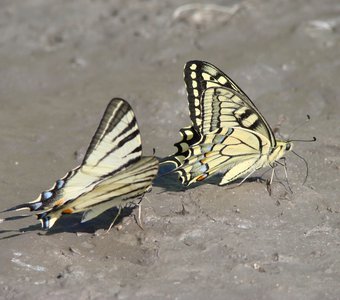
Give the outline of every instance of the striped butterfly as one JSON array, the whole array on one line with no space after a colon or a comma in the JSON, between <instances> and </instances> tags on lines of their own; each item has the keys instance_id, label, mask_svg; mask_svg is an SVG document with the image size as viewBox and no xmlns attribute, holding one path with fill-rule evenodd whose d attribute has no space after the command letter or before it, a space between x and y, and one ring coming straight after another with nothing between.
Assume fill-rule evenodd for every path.
<instances>
[{"instance_id":1,"label":"striped butterfly","mask_svg":"<svg viewBox=\"0 0 340 300\"><path fill-rule=\"evenodd\" d=\"M142 147L140 134L135 116L129 104L123 99L115 98L109 103L89 146L81 165L70 171L62 178L57 181L51 189L41 193L37 199L31 202L16 206L6 211L26 209L38 212L37 217L41 222L43 229L50 229L63 214L70 214L84 212L81 222L89 221L110 208L117 207L119 210L129 204L133 203L133 198L141 196L149 189L158 171L158 160L154 157L142 156Z\"/></svg>"},{"instance_id":2,"label":"striped butterfly","mask_svg":"<svg viewBox=\"0 0 340 300\"><path fill-rule=\"evenodd\" d=\"M177 152L163 162L175 164L175 171L179 173L182 183L186 185L204 180L211 175L219 171L225 171L219 185L225 185L245 175L245 179L258 169L268 166L273 166L275 162L284 156L286 152L292 150L293 143L276 139L269 125L251 100L229 77L216 67L209 63L201 61L189 61L184 67L184 78L188 95L190 117L193 125L181 129L180 133L182 137L181 141L175 144Z\"/></svg>"}]
</instances>

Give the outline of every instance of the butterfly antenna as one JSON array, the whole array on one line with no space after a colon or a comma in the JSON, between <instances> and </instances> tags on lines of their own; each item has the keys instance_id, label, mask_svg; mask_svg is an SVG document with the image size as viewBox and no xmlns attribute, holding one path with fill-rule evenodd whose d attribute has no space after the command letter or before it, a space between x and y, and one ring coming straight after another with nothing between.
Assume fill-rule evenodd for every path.
<instances>
[{"instance_id":1,"label":"butterfly antenna","mask_svg":"<svg viewBox=\"0 0 340 300\"><path fill-rule=\"evenodd\" d=\"M290 137L299 129L305 124L310 121L311 118L310 115L307 114L307 118L303 121L295 126L295 128L293 128L293 130L289 133L288 137ZM290 141L291 141L291 139L287 139Z\"/></svg>"},{"instance_id":2,"label":"butterfly antenna","mask_svg":"<svg viewBox=\"0 0 340 300\"><path fill-rule=\"evenodd\" d=\"M293 153L298 157L305 163L306 169L306 173L305 178L303 184L303 186L306 182L309 174L309 168L307 160L300 155L294 151L292 149L292 153Z\"/></svg>"},{"instance_id":3,"label":"butterfly antenna","mask_svg":"<svg viewBox=\"0 0 340 300\"><path fill-rule=\"evenodd\" d=\"M315 142L317 140L316 137L311 138L313 139L302 139L288 140L291 142Z\"/></svg>"}]
</instances>

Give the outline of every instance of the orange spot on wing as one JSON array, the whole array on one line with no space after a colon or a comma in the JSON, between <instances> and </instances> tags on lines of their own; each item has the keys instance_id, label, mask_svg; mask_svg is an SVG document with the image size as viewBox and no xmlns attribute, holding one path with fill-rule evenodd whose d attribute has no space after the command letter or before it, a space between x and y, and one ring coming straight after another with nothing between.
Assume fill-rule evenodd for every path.
<instances>
[{"instance_id":1,"label":"orange spot on wing","mask_svg":"<svg viewBox=\"0 0 340 300\"><path fill-rule=\"evenodd\" d=\"M206 154L205 152L205 157L210 157L214 155L214 153L212 152L207 152Z\"/></svg>"},{"instance_id":2,"label":"orange spot on wing","mask_svg":"<svg viewBox=\"0 0 340 300\"><path fill-rule=\"evenodd\" d=\"M198 176L196 180L198 181L202 181L208 176L206 174L202 174L204 175L200 175L199 178Z\"/></svg>"},{"instance_id":3,"label":"orange spot on wing","mask_svg":"<svg viewBox=\"0 0 340 300\"><path fill-rule=\"evenodd\" d=\"M61 212L64 214L71 214L75 211L73 209L69 208L66 209Z\"/></svg>"},{"instance_id":4,"label":"orange spot on wing","mask_svg":"<svg viewBox=\"0 0 340 300\"><path fill-rule=\"evenodd\" d=\"M62 205L62 203L63 205L65 201L64 198L62 198L58 200L54 203L55 208L56 207L58 207Z\"/></svg>"}]
</instances>

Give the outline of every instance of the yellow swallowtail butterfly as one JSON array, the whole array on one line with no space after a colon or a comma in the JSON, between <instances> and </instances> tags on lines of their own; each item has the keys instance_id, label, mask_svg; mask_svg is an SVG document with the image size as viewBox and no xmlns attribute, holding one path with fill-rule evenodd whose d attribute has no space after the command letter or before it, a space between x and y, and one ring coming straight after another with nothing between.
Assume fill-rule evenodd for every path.
<instances>
[{"instance_id":1,"label":"yellow swallowtail butterfly","mask_svg":"<svg viewBox=\"0 0 340 300\"><path fill-rule=\"evenodd\" d=\"M81 165L70 171L62 178L57 181L51 189L41 193L37 199L31 202L16 206L6 211L26 209L38 212L37 217L41 222L43 229L50 229L63 214L84 212L81 222L89 221L110 208L116 207L119 209L133 202L135 198L143 195L150 187L158 171L158 160L154 157L148 157L142 156L142 147L140 134L135 116L129 104L123 99L114 98L108 105L97 130L91 141Z\"/></svg>"},{"instance_id":2,"label":"yellow swallowtail butterfly","mask_svg":"<svg viewBox=\"0 0 340 300\"><path fill-rule=\"evenodd\" d=\"M190 117L193 125L180 129L182 140L174 145L179 149L174 155L162 162L175 164L175 171L179 173L182 183L186 185L203 180L220 170L225 172L219 184L224 186L242 176L248 176L258 169L268 166L273 166L274 162L283 157L294 146L291 142L276 139L269 125L251 100L229 77L216 67L205 61L189 61L184 67L184 78L188 95Z\"/></svg>"}]
</instances>

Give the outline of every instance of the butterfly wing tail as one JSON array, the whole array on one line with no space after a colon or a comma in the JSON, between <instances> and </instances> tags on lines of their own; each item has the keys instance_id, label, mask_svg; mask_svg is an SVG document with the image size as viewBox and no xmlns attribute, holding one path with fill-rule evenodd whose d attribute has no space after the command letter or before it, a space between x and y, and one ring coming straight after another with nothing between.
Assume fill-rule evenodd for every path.
<instances>
[{"instance_id":1,"label":"butterfly wing tail","mask_svg":"<svg viewBox=\"0 0 340 300\"><path fill-rule=\"evenodd\" d=\"M59 218L55 217L51 217L49 214L49 212L42 212L44 213L37 214L37 218L41 223L42 229L46 230L52 227L57 220Z\"/></svg>"},{"instance_id":2,"label":"butterfly wing tail","mask_svg":"<svg viewBox=\"0 0 340 300\"><path fill-rule=\"evenodd\" d=\"M31 202L26 203L18 205L2 211L0 213L3 213L17 211L28 210L32 212L33 211L37 211L41 209L43 205L43 202L39 199L41 199L40 195L37 199ZM31 214L26 214L28 215L15 216L4 218L4 220L14 220L31 216Z\"/></svg>"},{"instance_id":3,"label":"butterfly wing tail","mask_svg":"<svg viewBox=\"0 0 340 300\"><path fill-rule=\"evenodd\" d=\"M36 202L32 202L21 204L5 210L0 213L15 211L27 210L32 211L40 211L44 210L42 201L34 201ZM47 229L53 226L53 225L57 219L51 219L49 216L49 212L44 211L36 214L37 219L41 221L43 229ZM27 214L27 215L14 216L5 218L4 220L9 221L33 216L31 214Z\"/></svg>"},{"instance_id":4,"label":"butterfly wing tail","mask_svg":"<svg viewBox=\"0 0 340 300\"><path fill-rule=\"evenodd\" d=\"M5 210L0 213L12 211L28 210L31 211L36 211L40 209L42 207L43 203L40 201L36 201L38 202L31 202L18 205Z\"/></svg>"},{"instance_id":5,"label":"butterfly wing tail","mask_svg":"<svg viewBox=\"0 0 340 300\"><path fill-rule=\"evenodd\" d=\"M39 200L34 201L18 205L3 211L0 213L15 211L27 210L32 211L38 211L43 209L43 202ZM42 222L42 226L44 229L49 228L48 224L49 220L44 218L44 216L48 213L44 212L43 212L36 215L38 219ZM5 221L9 221L16 220L23 218L29 217L33 216L30 214L26 214L28 215L11 216L11 217L4 218Z\"/></svg>"}]
</instances>

